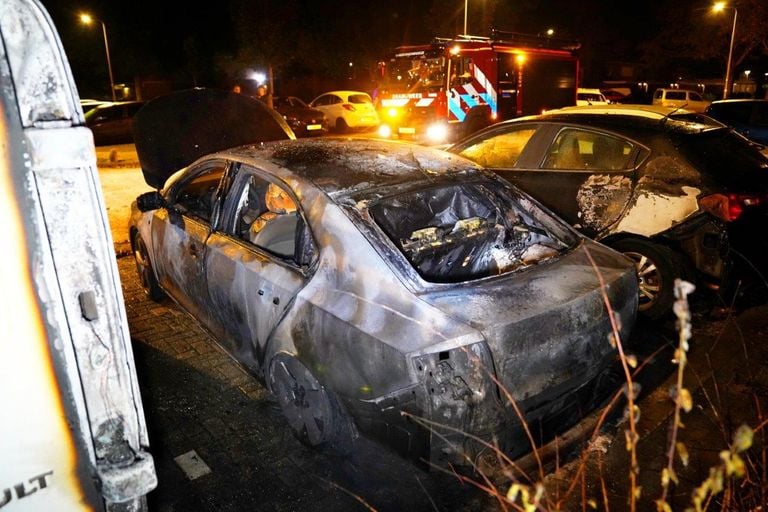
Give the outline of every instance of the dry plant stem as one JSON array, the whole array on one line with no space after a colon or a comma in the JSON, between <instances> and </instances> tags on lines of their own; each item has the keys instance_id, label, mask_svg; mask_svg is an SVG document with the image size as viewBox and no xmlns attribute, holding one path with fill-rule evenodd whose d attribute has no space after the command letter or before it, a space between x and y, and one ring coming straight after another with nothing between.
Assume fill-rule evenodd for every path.
<instances>
[{"instance_id":1,"label":"dry plant stem","mask_svg":"<svg viewBox=\"0 0 768 512\"><path fill-rule=\"evenodd\" d=\"M667 456L667 470L670 475L675 471L673 467L677 435L680 422L681 399L680 398L683 387L683 380L686 363L686 353L685 346L687 342L686 334L687 330L685 327L690 323L690 315L686 304L684 311L679 312L675 310L680 324L678 327L679 334L678 349L677 377L675 386L675 401L672 425L672 428ZM668 482L662 484L662 495L659 501L666 502L668 491ZM683 295L678 301L683 301L687 298Z\"/></svg>"},{"instance_id":2,"label":"dry plant stem","mask_svg":"<svg viewBox=\"0 0 768 512\"><path fill-rule=\"evenodd\" d=\"M530 443L538 466L540 480L544 481L544 473L543 466L537 446L526 421L516 402L509 391L505 387L487 368L486 372L500 390L501 389L507 399L512 406L522 425Z\"/></svg>"},{"instance_id":3,"label":"dry plant stem","mask_svg":"<svg viewBox=\"0 0 768 512\"><path fill-rule=\"evenodd\" d=\"M605 480L603 477L603 459L602 455L598 454L598 469L600 478L601 490L603 501L604 508L605 512L610 512L608 496Z\"/></svg>"},{"instance_id":4,"label":"dry plant stem","mask_svg":"<svg viewBox=\"0 0 768 512\"><path fill-rule=\"evenodd\" d=\"M617 404L618 401L624 393L620 388L613 396L607 405L603 409L594 429L590 439L592 440L596 439L608 415ZM557 506L559 508L562 503L569 498L574 489L576 484L585 468L587 456L587 451L583 450L581 456L581 460L576 473L568 488L562 498L558 498ZM633 380L639 374L650 361L654 360L665 347L662 346L649 355L649 357L639 364L632 375Z\"/></svg>"},{"instance_id":5,"label":"dry plant stem","mask_svg":"<svg viewBox=\"0 0 768 512\"><path fill-rule=\"evenodd\" d=\"M462 451L458 450L456 446L452 443L444 436L435 430L431 429L432 434L437 436L452 448L455 452L460 454L482 478L488 487L494 491L487 491L498 500L504 509L507 510L504 504L505 498L499 492L485 473L479 468L475 462ZM419 424L425 428L429 425L433 426L438 424L403 411L402 414L412 418ZM473 481L460 476L454 470L453 474L461 480ZM466 436L467 434L457 429L447 429L457 432L459 432ZM436 466L428 461L423 461L433 466Z\"/></svg>"},{"instance_id":6,"label":"dry plant stem","mask_svg":"<svg viewBox=\"0 0 768 512\"><path fill-rule=\"evenodd\" d=\"M428 491L427 490L424 486L420 479L419 480L418 476L414 475L414 477L425 494L429 500L435 512L439 512L439 510Z\"/></svg>"},{"instance_id":7,"label":"dry plant stem","mask_svg":"<svg viewBox=\"0 0 768 512\"><path fill-rule=\"evenodd\" d=\"M468 477L459 474L452 470L450 471L429 461L423 461L426 463L432 468L454 477L461 482L470 484L480 490L481 490L497 499L500 503L503 510L507 510L507 504L512 506L516 510L525 512L524 508L514 503L508 501L504 495L503 497L493 485L487 486L480 483Z\"/></svg>"},{"instance_id":8,"label":"dry plant stem","mask_svg":"<svg viewBox=\"0 0 768 512\"><path fill-rule=\"evenodd\" d=\"M606 288L604 280L595 262L588 249L585 248L585 252L592 266L599 281L601 293L604 303L609 314L613 335L627 383L627 392L630 435L629 445L630 457L630 469L629 473L630 483L630 494L629 498L630 512L635 512L637 499L637 475L638 469L636 448L637 440L634 395L634 387L632 377L620 337L619 330L613 310L606 292Z\"/></svg>"},{"instance_id":9,"label":"dry plant stem","mask_svg":"<svg viewBox=\"0 0 768 512\"><path fill-rule=\"evenodd\" d=\"M485 447L491 450L506 463L515 470L519 472L524 478L530 481L530 478L525 471L521 468L511 459L496 446L472 434L467 433L457 428L431 421L425 418L419 417L402 410L401 414L411 418L415 421L442 438L455 449L455 446L433 430L433 427L438 427L456 433L458 433L481 444ZM470 461L473 467L477 470L474 462ZM469 458L465 456L465 459L469 460Z\"/></svg>"},{"instance_id":10,"label":"dry plant stem","mask_svg":"<svg viewBox=\"0 0 768 512\"><path fill-rule=\"evenodd\" d=\"M321 477L317 477L321 480L325 482L335 488L347 494L356 500L364 506L368 510L372 512L377 512L377 509L373 507L369 504L361 497L355 494L343 487L329 480L327 480Z\"/></svg>"}]
</instances>

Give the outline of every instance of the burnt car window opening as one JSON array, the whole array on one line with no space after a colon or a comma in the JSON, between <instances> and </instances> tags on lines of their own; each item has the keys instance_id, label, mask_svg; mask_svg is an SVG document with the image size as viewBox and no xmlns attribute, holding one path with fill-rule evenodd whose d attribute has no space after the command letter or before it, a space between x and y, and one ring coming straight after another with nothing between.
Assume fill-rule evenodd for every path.
<instances>
[{"instance_id":1,"label":"burnt car window opening","mask_svg":"<svg viewBox=\"0 0 768 512\"><path fill-rule=\"evenodd\" d=\"M629 142L609 135L576 129L565 129L556 138L543 164L544 169L584 169L608 171L613 170L622 170L628 168L633 146Z\"/></svg>"},{"instance_id":2,"label":"burnt car window opening","mask_svg":"<svg viewBox=\"0 0 768 512\"><path fill-rule=\"evenodd\" d=\"M174 202L175 208L180 212L210 224L215 204L216 192L224 174L224 167L216 167L207 169L183 185L178 191Z\"/></svg>"},{"instance_id":3,"label":"burnt car window opening","mask_svg":"<svg viewBox=\"0 0 768 512\"><path fill-rule=\"evenodd\" d=\"M711 130L693 134L681 134L678 139L680 152L696 166L703 174L720 182L728 182L746 178L753 181L754 189L761 189L768 180L765 176L768 172L765 158L757 146L745 143L743 137L726 128Z\"/></svg>"},{"instance_id":4,"label":"burnt car window opening","mask_svg":"<svg viewBox=\"0 0 768 512\"><path fill-rule=\"evenodd\" d=\"M515 166L519 157L527 143L536 131L536 128L525 128L494 135L462 150L460 154L474 161L487 168L510 168Z\"/></svg>"},{"instance_id":5,"label":"burnt car window opening","mask_svg":"<svg viewBox=\"0 0 768 512\"><path fill-rule=\"evenodd\" d=\"M531 203L523 205L521 198L512 196L507 189L492 190L481 183L467 183L410 191L381 200L369 208L373 218L424 280L437 283L450 283L476 279L509 272L550 259L571 246L576 240L560 229L562 236L556 237L548 227L542 213Z\"/></svg>"},{"instance_id":6,"label":"burnt car window opening","mask_svg":"<svg viewBox=\"0 0 768 512\"><path fill-rule=\"evenodd\" d=\"M237 236L242 240L283 258L294 259L296 246L297 233L302 225L296 205L289 193L280 186L251 174L241 196L237 216Z\"/></svg>"}]
</instances>

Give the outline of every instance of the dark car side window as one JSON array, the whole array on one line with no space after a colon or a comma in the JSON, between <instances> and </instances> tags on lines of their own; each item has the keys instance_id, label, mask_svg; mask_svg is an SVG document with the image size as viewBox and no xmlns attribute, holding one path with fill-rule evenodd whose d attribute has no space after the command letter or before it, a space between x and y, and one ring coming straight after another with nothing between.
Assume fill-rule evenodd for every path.
<instances>
[{"instance_id":1,"label":"dark car side window","mask_svg":"<svg viewBox=\"0 0 768 512\"><path fill-rule=\"evenodd\" d=\"M175 199L172 204L175 209L181 213L197 219L206 223L210 223L213 215L216 198L216 193L224 173L225 169L224 165L210 167L181 186L175 194Z\"/></svg>"},{"instance_id":2,"label":"dark car side window","mask_svg":"<svg viewBox=\"0 0 768 512\"><path fill-rule=\"evenodd\" d=\"M625 140L610 135L577 129L564 129L558 135L550 148L542 166L546 169L554 169L616 171L627 169L630 165L630 160L633 153L633 145Z\"/></svg>"},{"instance_id":3,"label":"dark car side window","mask_svg":"<svg viewBox=\"0 0 768 512\"><path fill-rule=\"evenodd\" d=\"M461 150L459 154L487 168L513 168L528 142L536 131L536 127L526 127L492 135Z\"/></svg>"}]
</instances>

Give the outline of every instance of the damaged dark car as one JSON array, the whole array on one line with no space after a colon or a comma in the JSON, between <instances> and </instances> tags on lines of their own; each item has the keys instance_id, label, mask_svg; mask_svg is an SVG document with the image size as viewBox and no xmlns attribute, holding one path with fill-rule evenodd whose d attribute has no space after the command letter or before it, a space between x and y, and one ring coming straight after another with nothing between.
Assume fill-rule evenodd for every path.
<instances>
[{"instance_id":1,"label":"damaged dark car","mask_svg":"<svg viewBox=\"0 0 768 512\"><path fill-rule=\"evenodd\" d=\"M264 128L274 121L266 111L250 136L213 134L210 127L180 136L168 130L156 137L156 118L168 112L158 97L137 118L137 148L147 182L159 190L141 195L133 205L130 233L140 280L151 299L168 295L209 330L221 346L274 393L295 436L310 446L350 447L359 432L387 444L405 456L424 461L466 463L486 449L472 438L497 439L511 455L530 451L518 418L502 390L509 391L537 436L553 435L573 425L615 390L616 349L610 344L611 320L603 298L605 293L626 338L635 321L638 294L633 262L618 253L577 233L525 194L466 159L439 150L393 141L326 139L293 141L290 132ZM224 106L233 99L214 94Z\"/></svg>"},{"instance_id":2,"label":"damaged dark car","mask_svg":"<svg viewBox=\"0 0 768 512\"><path fill-rule=\"evenodd\" d=\"M481 164L524 190L583 233L628 255L636 262L640 283L639 310L651 319L668 314L673 301L674 278L680 277L715 290L727 283L733 267L734 250L749 251L754 239L764 237L768 162L758 147L712 118L679 109L634 105L610 105L585 107L569 107L534 116L499 123L465 139L448 149ZM768 247L763 240L761 252Z\"/></svg>"}]
</instances>

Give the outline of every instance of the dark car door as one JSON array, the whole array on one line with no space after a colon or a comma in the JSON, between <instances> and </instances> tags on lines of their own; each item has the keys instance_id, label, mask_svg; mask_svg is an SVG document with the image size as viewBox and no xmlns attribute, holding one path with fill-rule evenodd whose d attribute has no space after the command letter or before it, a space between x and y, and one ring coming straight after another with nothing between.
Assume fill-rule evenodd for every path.
<instances>
[{"instance_id":1,"label":"dark car door","mask_svg":"<svg viewBox=\"0 0 768 512\"><path fill-rule=\"evenodd\" d=\"M223 230L212 233L208 241L205 270L212 304L214 331L224 346L238 361L255 370L261 367L264 351L270 335L307 281L306 265L313 252L312 241L295 197L284 184L273 183L253 169L242 166L230 192L225 209Z\"/></svg>"},{"instance_id":2,"label":"dark car door","mask_svg":"<svg viewBox=\"0 0 768 512\"><path fill-rule=\"evenodd\" d=\"M493 171L533 196L559 216L592 237L617 220L629 202L634 186L634 164L638 149L634 143L616 135L580 127L547 123L522 123L518 125L513 123L503 130L488 132L485 138L465 144L459 152Z\"/></svg>"},{"instance_id":3,"label":"dark car door","mask_svg":"<svg viewBox=\"0 0 768 512\"><path fill-rule=\"evenodd\" d=\"M152 240L155 269L161 286L187 311L206 325L210 324L210 307L204 269L206 242L212 230L222 192L220 188L227 165L223 160L215 160L190 168L184 179L170 189L166 197L167 207L156 211L152 220Z\"/></svg>"}]
</instances>

